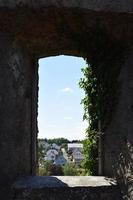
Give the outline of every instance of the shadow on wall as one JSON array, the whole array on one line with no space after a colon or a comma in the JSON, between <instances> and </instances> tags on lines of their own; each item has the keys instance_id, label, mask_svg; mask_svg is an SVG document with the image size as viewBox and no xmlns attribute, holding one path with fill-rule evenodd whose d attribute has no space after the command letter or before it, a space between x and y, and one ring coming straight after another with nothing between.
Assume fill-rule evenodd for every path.
<instances>
[{"instance_id":1,"label":"shadow on wall","mask_svg":"<svg viewBox=\"0 0 133 200\"><path fill-rule=\"evenodd\" d=\"M69 200L67 199L76 200L104 200L102 199L111 200L121 200L121 195L119 189L116 184L111 181L107 180L103 177L72 177L51 177L47 176L43 177L35 176L33 177L28 177L22 178L15 183L14 186L13 196L12 200L45 200L43 199L52 200Z\"/></svg>"},{"instance_id":2,"label":"shadow on wall","mask_svg":"<svg viewBox=\"0 0 133 200\"><path fill-rule=\"evenodd\" d=\"M32 176L28 177L22 178L17 181L16 182L13 186L13 188L19 189L22 188L20 189L30 188L32 189L41 188L39 189L43 188L47 188L47 187L49 188L60 187L58 188L63 187L68 187L68 185L60 180L56 177L44 176L46 177L36 176L30 177Z\"/></svg>"},{"instance_id":3,"label":"shadow on wall","mask_svg":"<svg viewBox=\"0 0 133 200\"><path fill-rule=\"evenodd\" d=\"M133 151L132 144L127 140L125 140L125 145L121 144L121 148L123 149L120 149L119 157L116 161L115 159L115 168L118 169L117 172L117 179L119 183L121 186L121 190L124 199L130 198L131 199L133 195ZM124 178L121 178L122 177Z\"/></svg>"}]
</instances>

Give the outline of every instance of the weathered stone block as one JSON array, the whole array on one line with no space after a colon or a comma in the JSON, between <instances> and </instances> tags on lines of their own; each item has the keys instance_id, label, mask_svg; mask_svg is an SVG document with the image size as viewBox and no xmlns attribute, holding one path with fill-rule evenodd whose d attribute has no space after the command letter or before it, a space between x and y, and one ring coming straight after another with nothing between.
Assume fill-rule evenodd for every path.
<instances>
[{"instance_id":1,"label":"weathered stone block","mask_svg":"<svg viewBox=\"0 0 133 200\"><path fill-rule=\"evenodd\" d=\"M14 196L13 200L63 200L95 200L121 200L120 190L119 189L115 181L104 177L74 177L68 176L70 177L29 177L21 179L17 182L14 185Z\"/></svg>"}]
</instances>

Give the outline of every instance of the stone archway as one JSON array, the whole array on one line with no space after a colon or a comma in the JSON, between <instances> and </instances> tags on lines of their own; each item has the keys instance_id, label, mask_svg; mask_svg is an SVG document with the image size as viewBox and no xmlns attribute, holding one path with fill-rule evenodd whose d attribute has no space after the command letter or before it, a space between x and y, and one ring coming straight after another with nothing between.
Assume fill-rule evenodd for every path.
<instances>
[{"instance_id":1,"label":"stone archway","mask_svg":"<svg viewBox=\"0 0 133 200\"><path fill-rule=\"evenodd\" d=\"M63 54L81 56L86 58L91 62L98 64L103 63L107 60L116 60L113 64L112 69L120 63L121 69L118 77L119 87L119 96L117 105L113 116L108 126L105 131L104 148L105 155L104 158L104 171L105 175L114 175L119 178L119 182L125 184L124 189L126 191L127 184L132 172L132 149L133 143L132 132L133 128L132 121L132 99L133 101L132 88L133 83L132 76L133 72L132 67L132 45L133 19L132 14L133 4L130 0L126 1L104 1L90 2L82 1L82 3L75 1L39 1L37 4L36 1L23 1L17 3L8 1L4 2L0 0L0 57L1 55L0 64L0 89L1 93L0 98L1 104L0 111L1 121L0 130L1 134L0 145L1 150L0 153L1 160L0 165L0 181L1 187L0 198L11 199L9 192L12 184L17 177L31 175L34 170L35 153L36 125L36 118L37 76L37 60L42 57ZM123 57L122 63L120 57ZM8 194L6 198L4 193ZM120 47L118 51L115 50Z\"/></svg>"}]
</instances>

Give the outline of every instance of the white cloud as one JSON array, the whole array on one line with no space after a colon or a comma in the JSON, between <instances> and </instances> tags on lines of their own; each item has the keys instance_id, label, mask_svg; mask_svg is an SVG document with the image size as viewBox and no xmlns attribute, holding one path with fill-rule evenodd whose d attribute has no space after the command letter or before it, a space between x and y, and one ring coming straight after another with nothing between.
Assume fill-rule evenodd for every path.
<instances>
[{"instance_id":1,"label":"white cloud","mask_svg":"<svg viewBox=\"0 0 133 200\"><path fill-rule=\"evenodd\" d=\"M65 116L64 119L67 120L72 120L72 117L70 116Z\"/></svg>"},{"instance_id":2,"label":"white cloud","mask_svg":"<svg viewBox=\"0 0 133 200\"><path fill-rule=\"evenodd\" d=\"M61 89L61 92L72 93L74 92L72 88L68 87L64 87L66 88Z\"/></svg>"}]
</instances>

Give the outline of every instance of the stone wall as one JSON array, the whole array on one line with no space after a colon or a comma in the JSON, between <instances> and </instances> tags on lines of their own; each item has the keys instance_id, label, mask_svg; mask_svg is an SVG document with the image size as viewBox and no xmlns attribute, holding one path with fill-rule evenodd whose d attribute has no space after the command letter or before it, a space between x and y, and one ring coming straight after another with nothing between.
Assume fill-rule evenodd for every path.
<instances>
[{"instance_id":1,"label":"stone wall","mask_svg":"<svg viewBox=\"0 0 133 200\"><path fill-rule=\"evenodd\" d=\"M28 177L18 180L14 185L14 192L13 199L16 200L45 200L43 199L52 200L62 200L60 199L67 200L89 200L121 200L121 194L119 188L116 183L115 180L106 178L104 177L75 177L71 176L65 177L59 176L61 177L55 177L51 176L53 177Z\"/></svg>"},{"instance_id":2,"label":"stone wall","mask_svg":"<svg viewBox=\"0 0 133 200\"><path fill-rule=\"evenodd\" d=\"M115 175L117 175L119 181L124 184L123 192L126 193L128 189L129 179L133 179L131 178L133 171L133 134L132 136L133 130L133 77L133 63L133 53L132 49L133 48L129 49L129 53L124 63L123 64L119 78L120 90L119 102L115 113L112 121L109 127L105 133L104 142L104 151L105 157L104 170L109 176L111 169L112 169ZM130 195L126 197L132 200L133 196L129 194ZM132 193L132 190L129 191Z\"/></svg>"},{"instance_id":3,"label":"stone wall","mask_svg":"<svg viewBox=\"0 0 133 200\"><path fill-rule=\"evenodd\" d=\"M17 177L31 174L32 167L31 166L31 87L32 89L31 80L31 61L28 56L26 52L17 45L11 36L7 33L1 34L0 32L0 159L0 199L10 199L10 190L12 182L15 181Z\"/></svg>"},{"instance_id":4,"label":"stone wall","mask_svg":"<svg viewBox=\"0 0 133 200\"><path fill-rule=\"evenodd\" d=\"M9 1L11 0L3 1L5 0L0 0L0 7L16 8L24 6L32 7L37 9L39 8L53 6L59 7L63 8L61 7L73 8L71 7L80 8L89 9L95 11L103 11L108 12L106 11L117 12L133 12L133 4L132 0L114 0L116 1L108 0L84 0L80 1L74 0L37 0L39 1L34 0L30 1L31 0L21 0L17 1L15 0Z\"/></svg>"},{"instance_id":5,"label":"stone wall","mask_svg":"<svg viewBox=\"0 0 133 200\"><path fill-rule=\"evenodd\" d=\"M97 60L102 51L109 52L113 44L124 44L122 50L125 54L121 66L121 72L119 78L120 97L112 119L105 133L104 140L104 171L105 175L117 176L118 180L127 199L132 199L132 183L128 189L128 178L131 178L133 161L132 158L133 138L132 134L133 128L132 118L133 120L132 104L133 100L132 91L132 74L133 76L132 64L133 18L132 12L133 8L133 0L110 1L112 0L88 1L84 0L80 2L78 1L27 1L4 1L0 0L0 91L0 156L1 160L0 165L0 199L12 200L10 193L11 186L16 178L33 174L35 166L36 137L37 131L36 127L37 107L37 60L42 57L64 54L78 56L87 57L90 62ZM105 60L108 60L108 54L106 54ZM117 59L115 65L121 61ZM127 194L129 189L129 196Z\"/></svg>"}]
</instances>

